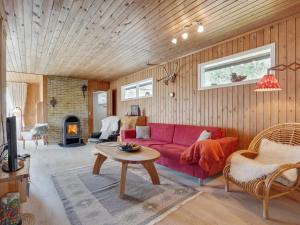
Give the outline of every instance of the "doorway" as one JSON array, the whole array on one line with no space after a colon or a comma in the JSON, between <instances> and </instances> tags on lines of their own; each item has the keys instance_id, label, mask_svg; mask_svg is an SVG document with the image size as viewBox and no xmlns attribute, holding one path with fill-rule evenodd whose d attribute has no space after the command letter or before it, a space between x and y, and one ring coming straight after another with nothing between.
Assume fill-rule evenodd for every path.
<instances>
[{"instance_id":1,"label":"doorway","mask_svg":"<svg viewBox=\"0 0 300 225\"><path fill-rule=\"evenodd\" d=\"M107 92L103 91L98 91L93 93L93 132L99 132L101 129L102 125L101 120L107 117Z\"/></svg>"}]
</instances>

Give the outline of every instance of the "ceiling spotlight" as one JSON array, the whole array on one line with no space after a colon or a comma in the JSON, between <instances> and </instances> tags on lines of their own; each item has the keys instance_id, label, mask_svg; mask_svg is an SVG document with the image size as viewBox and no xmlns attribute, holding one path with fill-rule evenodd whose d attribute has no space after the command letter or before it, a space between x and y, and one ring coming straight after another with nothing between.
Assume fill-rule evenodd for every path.
<instances>
[{"instance_id":1,"label":"ceiling spotlight","mask_svg":"<svg viewBox=\"0 0 300 225\"><path fill-rule=\"evenodd\" d=\"M204 26L201 24L199 24L197 29L198 30L196 31L200 33L204 31Z\"/></svg>"},{"instance_id":2,"label":"ceiling spotlight","mask_svg":"<svg viewBox=\"0 0 300 225\"><path fill-rule=\"evenodd\" d=\"M170 41L174 44L177 44L177 38L174 38Z\"/></svg>"},{"instance_id":3,"label":"ceiling spotlight","mask_svg":"<svg viewBox=\"0 0 300 225\"><path fill-rule=\"evenodd\" d=\"M184 40L186 40L188 38L188 34L189 33L185 32L181 35Z\"/></svg>"}]
</instances>

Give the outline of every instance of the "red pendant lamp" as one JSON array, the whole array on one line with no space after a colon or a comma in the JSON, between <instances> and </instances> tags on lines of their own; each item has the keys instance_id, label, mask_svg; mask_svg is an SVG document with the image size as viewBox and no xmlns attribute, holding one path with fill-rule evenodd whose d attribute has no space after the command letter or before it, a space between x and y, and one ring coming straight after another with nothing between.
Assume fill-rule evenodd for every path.
<instances>
[{"instance_id":1,"label":"red pendant lamp","mask_svg":"<svg viewBox=\"0 0 300 225\"><path fill-rule=\"evenodd\" d=\"M282 90L278 81L275 76L275 75L270 73L271 70L278 71L283 71L287 69L289 69L295 71L299 69L300 69L300 64L296 62L294 62L288 65L282 64L269 68L267 74L262 77L260 81L256 84L256 87L254 91L258 92L271 91L278 91Z\"/></svg>"},{"instance_id":2,"label":"red pendant lamp","mask_svg":"<svg viewBox=\"0 0 300 225\"><path fill-rule=\"evenodd\" d=\"M262 77L262 78L256 85L255 91L257 92L268 91L278 91L282 90L278 81L274 75L272 74L267 74Z\"/></svg>"}]
</instances>

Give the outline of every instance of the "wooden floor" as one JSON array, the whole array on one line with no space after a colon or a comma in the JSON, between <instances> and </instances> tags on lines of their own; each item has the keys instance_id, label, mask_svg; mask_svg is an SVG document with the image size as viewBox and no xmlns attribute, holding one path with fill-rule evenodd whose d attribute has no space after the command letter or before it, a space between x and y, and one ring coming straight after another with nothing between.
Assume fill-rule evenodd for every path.
<instances>
[{"instance_id":1,"label":"wooden floor","mask_svg":"<svg viewBox=\"0 0 300 225\"><path fill-rule=\"evenodd\" d=\"M265 224L274 225L292 225L300 224L300 193L294 194L292 196L271 200L270 207L270 220L264 220L262 217L262 205L260 201L249 195L241 191L237 187L233 187L233 192L226 193L224 190L223 177L218 177L207 184L202 189L202 193L165 217L165 218L155 224L157 225L181 225L185 224L194 225L261 225Z\"/></svg>"},{"instance_id":2,"label":"wooden floor","mask_svg":"<svg viewBox=\"0 0 300 225\"><path fill-rule=\"evenodd\" d=\"M261 203L252 197L242 192L225 193L222 176L210 180L205 186L200 188L202 192L196 197L186 203L178 209L168 215L156 224L163 225L182 225L186 224L191 225L250 225L272 224L281 225L300 224L300 194L293 199L287 198L281 198L270 203L270 215L272 220L268 221L262 220L262 207ZM40 147L36 151L33 145L28 144L28 148L26 151L32 155L31 162L31 176L30 199L24 206L24 212L33 213L36 218L36 225L70 225L69 221L66 215L61 201L51 180L51 175L55 173L74 168L93 164L94 158L90 153L92 146L85 146L77 148L63 149L57 146ZM171 172L175 176L179 175ZM101 223L94 225L101 225Z\"/></svg>"}]
</instances>

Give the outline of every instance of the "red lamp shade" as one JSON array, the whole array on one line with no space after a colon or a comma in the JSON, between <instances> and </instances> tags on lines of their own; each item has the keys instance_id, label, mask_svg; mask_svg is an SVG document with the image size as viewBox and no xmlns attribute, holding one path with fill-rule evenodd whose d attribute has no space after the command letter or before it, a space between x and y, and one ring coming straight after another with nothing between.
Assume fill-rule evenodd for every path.
<instances>
[{"instance_id":1,"label":"red lamp shade","mask_svg":"<svg viewBox=\"0 0 300 225\"><path fill-rule=\"evenodd\" d=\"M266 74L268 75L264 75L262 78L256 85L255 91L278 91L282 90L278 81L274 75L272 74Z\"/></svg>"}]
</instances>

